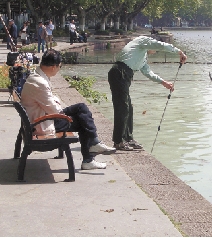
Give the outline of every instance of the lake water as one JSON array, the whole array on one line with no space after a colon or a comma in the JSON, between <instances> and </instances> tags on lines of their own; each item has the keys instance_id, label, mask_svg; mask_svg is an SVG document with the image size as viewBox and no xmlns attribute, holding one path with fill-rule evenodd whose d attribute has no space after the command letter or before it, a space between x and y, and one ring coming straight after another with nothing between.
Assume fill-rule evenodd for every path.
<instances>
[{"instance_id":1,"label":"lake water","mask_svg":"<svg viewBox=\"0 0 212 238\"><path fill-rule=\"evenodd\" d=\"M188 56L188 63L182 66L179 71L175 85L175 90L168 101L167 97L170 92L162 86L147 79L138 71L134 76L134 81L130 89L132 101L134 106L134 138L144 145L145 150L150 153L152 148L167 100L168 104L165 113L152 154L177 176L212 203L212 129L211 125L212 117L212 83L209 77L209 72L212 71L212 47L211 43L212 31L188 31L173 31L175 40L174 44L186 52ZM95 106L107 117L113 122L113 110L110 91L107 79L107 74L112 64L93 64L91 65L71 65L63 67L63 74L85 76L91 75L96 77L97 81L95 87L100 91L106 93L108 97L108 101ZM149 63L154 72L158 74L166 80L174 82L179 67L178 58L172 58L168 55L166 59L169 63ZM164 62L164 54L159 53L150 58L149 62ZM95 54L107 57L111 57L112 53L102 51Z\"/></svg>"}]
</instances>

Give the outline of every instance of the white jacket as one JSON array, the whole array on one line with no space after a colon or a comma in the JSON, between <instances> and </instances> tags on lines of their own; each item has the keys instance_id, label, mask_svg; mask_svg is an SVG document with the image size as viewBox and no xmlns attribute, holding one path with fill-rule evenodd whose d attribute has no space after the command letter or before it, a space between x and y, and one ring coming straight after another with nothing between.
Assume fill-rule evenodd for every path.
<instances>
[{"instance_id":1,"label":"white jacket","mask_svg":"<svg viewBox=\"0 0 212 238\"><path fill-rule=\"evenodd\" d=\"M37 67L34 73L29 76L26 81L23 88L21 95L21 104L26 110L31 123L33 123L36 118L50 114L59 113L62 109L58 98L52 94L51 85L49 78L45 74L40 67ZM52 120L48 120L36 126L36 131L33 133L36 135L45 135L43 134L53 135L55 134L54 121Z\"/></svg>"}]
</instances>

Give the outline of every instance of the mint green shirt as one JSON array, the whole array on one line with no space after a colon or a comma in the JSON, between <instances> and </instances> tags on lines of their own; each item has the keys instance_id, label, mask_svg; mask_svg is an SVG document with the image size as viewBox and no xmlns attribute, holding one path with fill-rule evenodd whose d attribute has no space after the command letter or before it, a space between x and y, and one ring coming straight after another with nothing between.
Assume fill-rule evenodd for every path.
<instances>
[{"instance_id":1,"label":"mint green shirt","mask_svg":"<svg viewBox=\"0 0 212 238\"><path fill-rule=\"evenodd\" d=\"M117 55L116 60L124 63L130 67L133 71L138 71L139 69L142 73L144 75L151 80L158 83L162 83L163 79L152 71L147 63L147 51L150 50L169 52L174 53L178 53L179 55L180 50L172 45L167 43L158 41L150 37L143 36L139 36L134 39L127 44Z\"/></svg>"}]
</instances>

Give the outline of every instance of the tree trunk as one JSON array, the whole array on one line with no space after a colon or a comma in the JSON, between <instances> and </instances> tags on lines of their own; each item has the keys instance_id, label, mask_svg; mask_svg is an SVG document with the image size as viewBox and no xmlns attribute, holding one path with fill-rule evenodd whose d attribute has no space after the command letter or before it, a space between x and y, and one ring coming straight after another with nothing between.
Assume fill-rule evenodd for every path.
<instances>
[{"instance_id":1,"label":"tree trunk","mask_svg":"<svg viewBox=\"0 0 212 238\"><path fill-rule=\"evenodd\" d=\"M119 21L115 22L114 23L114 28L118 30L119 28Z\"/></svg>"},{"instance_id":2,"label":"tree trunk","mask_svg":"<svg viewBox=\"0 0 212 238\"><path fill-rule=\"evenodd\" d=\"M38 21L39 19L40 21L39 16L35 10L34 9L32 2L32 0L27 0L27 4L31 12L32 17L36 24L38 23Z\"/></svg>"},{"instance_id":3,"label":"tree trunk","mask_svg":"<svg viewBox=\"0 0 212 238\"><path fill-rule=\"evenodd\" d=\"M117 30L119 29L120 21L120 17L115 16L114 19L114 29L118 29Z\"/></svg>"},{"instance_id":4,"label":"tree trunk","mask_svg":"<svg viewBox=\"0 0 212 238\"><path fill-rule=\"evenodd\" d=\"M7 8L8 20L11 19L11 13L10 2L7 2Z\"/></svg>"},{"instance_id":5,"label":"tree trunk","mask_svg":"<svg viewBox=\"0 0 212 238\"><path fill-rule=\"evenodd\" d=\"M128 26L128 30L133 30L133 19L129 19Z\"/></svg>"},{"instance_id":6,"label":"tree trunk","mask_svg":"<svg viewBox=\"0 0 212 238\"><path fill-rule=\"evenodd\" d=\"M100 30L105 31L105 25L107 18L103 18L102 17L101 22Z\"/></svg>"},{"instance_id":7,"label":"tree trunk","mask_svg":"<svg viewBox=\"0 0 212 238\"><path fill-rule=\"evenodd\" d=\"M86 15L85 10L81 9L80 11L79 24L79 28L82 32L83 31L85 30L85 19Z\"/></svg>"}]
</instances>

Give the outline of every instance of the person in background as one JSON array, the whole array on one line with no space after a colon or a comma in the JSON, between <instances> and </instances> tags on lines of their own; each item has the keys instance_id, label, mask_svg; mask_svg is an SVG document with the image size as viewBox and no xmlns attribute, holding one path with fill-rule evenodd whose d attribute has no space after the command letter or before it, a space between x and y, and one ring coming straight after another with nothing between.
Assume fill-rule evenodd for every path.
<instances>
[{"instance_id":1,"label":"person in background","mask_svg":"<svg viewBox=\"0 0 212 238\"><path fill-rule=\"evenodd\" d=\"M61 63L62 59L61 54L53 49L49 49L43 54L41 64L36 69L34 74L30 74L23 87L21 98L21 103L26 110L30 120L32 123L37 118L48 114L61 113L66 115L72 117L73 121L71 125L63 120L47 121L35 126L34 135L53 135L57 132L60 132L69 127L69 131L78 132L81 145L81 151L83 158L81 169L85 170L96 169L106 169L106 163L100 163L95 160L95 156L98 154L109 154L114 153L117 149L107 146L98 139L97 131L92 114L86 105L82 103L75 104L62 109L59 99L53 95L51 88L50 78L58 73L61 67Z\"/></svg>"},{"instance_id":2,"label":"person in background","mask_svg":"<svg viewBox=\"0 0 212 238\"><path fill-rule=\"evenodd\" d=\"M52 47L52 42L53 34L52 33L54 29L54 24L53 26L52 21L51 18L48 22L47 20L46 29L47 32L46 45L48 51L48 43L50 43L50 50Z\"/></svg>"},{"instance_id":3,"label":"person in background","mask_svg":"<svg viewBox=\"0 0 212 238\"><path fill-rule=\"evenodd\" d=\"M37 34L38 40L38 53L40 53L40 46L42 43L42 53L44 53L45 41L47 36L46 27L44 26L42 21L39 21L38 24Z\"/></svg>"},{"instance_id":4,"label":"person in background","mask_svg":"<svg viewBox=\"0 0 212 238\"><path fill-rule=\"evenodd\" d=\"M82 35L80 35L76 30L75 34L76 32L76 39L78 39L79 43L82 43L83 42L83 38Z\"/></svg>"},{"instance_id":5,"label":"person in background","mask_svg":"<svg viewBox=\"0 0 212 238\"><path fill-rule=\"evenodd\" d=\"M15 46L17 46L17 36L18 38L17 30L17 26L15 24L13 19L10 19L9 22L9 33ZM11 38L10 41L10 42L12 46Z\"/></svg>"},{"instance_id":6,"label":"person in background","mask_svg":"<svg viewBox=\"0 0 212 238\"><path fill-rule=\"evenodd\" d=\"M179 49L170 44L158 41L150 37L140 36L129 42L117 55L116 61L108 73L108 80L112 94L112 99L114 110L114 124L113 135L114 147L118 150L123 150L128 151L136 149L140 149L144 148L133 138L133 108L130 97L129 90L131 83L135 71L139 71L145 76L151 80L158 83L162 85L169 90L174 90L173 85L171 82L166 81L152 71L147 63L147 54L155 53L156 51L171 52L169 53L179 54L180 61L183 65L187 58L185 54Z\"/></svg>"},{"instance_id":7,"label":"person in background","mask_svg":"<svg viewBox=\"0 0 212 238\"><path fill-rule=\"evenodd\" d=\"M26 30L27 38L27 44L28 44L32 43L30 39L30 33L31 35L30 28L30 21L28 21L26 22L27 26L27 32Z\"/></svg>"},{"instance_id":8,"label":"person in background","mask_svg":"<svg viewBox=\"0 0 212 238\"><path fill-rule=\"evenodd\" d=\"M20 29L20 34L22 45L22 46L26 45L27 41L27 24L28 23L24 22L22 27Z\"/></svg>"},{"instance_id":9,"label":"person in background","mask_svg":"<svg viewBox=\"0 0 212 238\"><path fill-rule=\"evenodd\" d=\"M74 20L72 20L69 25L70 39L70 45L72 45L74 41L74 38L76 38L76 28Z\"/></svg>"},{"instance_id":10,"label":"person in background","mask_svg":"<svg viewBox=\"0 0 212 238\"><path fill-rule=\"evenodd\" d=\"M8 22L7 29L8 31L6 32L7 36L7 49L11 49L10 44L11 41L9 36L9 32L11 26Z\"/></svg>"}]
</instances>

